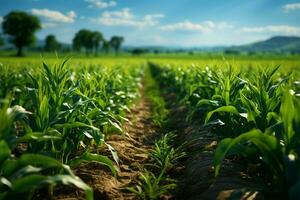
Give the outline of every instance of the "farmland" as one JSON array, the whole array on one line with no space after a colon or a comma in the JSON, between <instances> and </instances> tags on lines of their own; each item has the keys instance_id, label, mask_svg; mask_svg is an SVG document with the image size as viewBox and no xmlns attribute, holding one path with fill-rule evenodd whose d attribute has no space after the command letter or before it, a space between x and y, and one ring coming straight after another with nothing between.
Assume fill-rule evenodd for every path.
<instances>
[{"instance_id":1,"label":"farmland","mask_svg":"<svg viewBox=\"0 0 300 200\"><path fill-rule=\"evenodd\" d=\"M300 164L299 156L300 142L300 98L300 62L297 56L273 58L239 57L226 59L222 56L209 57L185 56L150 56L137 57L127 56L95 58L73 58L67 59L30 57L24 58L0 57L0 122L0 177L0 199L42 199L46 198L63 199L171 199L226 199L230 197L253 199L295 199L299 196Z\"/></svg>"},{"instance_id":2,"label":"farmland","mask_svg":"<svg viewBox=\"0 0 300 200\"><path fill-rule=\"evenodd\" d=\"M0 200L184 200L270 200L277 199L300 200L300 20L300 0L254 1L180 0L151 1L147 0L79 0L73 1L51 0L0 0Z\"/></svg>"}]
</instances>

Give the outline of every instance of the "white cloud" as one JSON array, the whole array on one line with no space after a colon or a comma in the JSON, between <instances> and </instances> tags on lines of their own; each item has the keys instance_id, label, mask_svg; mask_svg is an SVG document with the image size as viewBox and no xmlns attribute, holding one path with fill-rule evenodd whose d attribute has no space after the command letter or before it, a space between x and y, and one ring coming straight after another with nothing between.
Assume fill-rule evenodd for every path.
<instances>
[{"instance_id":1,"label":"white cloud","mask_svg":"<svg viewBox=\"0 0 300 200\"><path fill-rule=\"evenodd\" d=\"M58 24L49 22L46 22L42 23L42 28L53 28L57 26L57 25Z\"/></svg>"},{"instance_id":2,"label":"white cloud","mask_svg":"<svg viewBox=\"0 0 300 200\"><path fill-rule=\"evenodd\" d=\"M4 22L3 21L3 17L1 15L0 17L0 23Z\"/></svg>"},{"instance_id":3,"label":"white cloud","mask_svg":"<svg viewBox=\"0 0 300 200\"><path fill-rule=\"evenodd\" d=\"M152 20L162 18L164 18L164 15L162 14L147 14L149 15L145 15L144 18L146 20Z\"/></svg>"},{"instance_id":4,"label":"white cloud","mask_svg":"<svg viewBox=\"0 0 300 200\"><path fill-rule=\"evenodd\" d=\"M110 7L113 7L117 5L118 4L114 1L106 1L108 2L101 0L85 0L85 2L89 3L88 8L92 8L96 7L97 8L102 9Z\"/></svg>"},{"instance_id":5,"label":"white cloud","mask_svg":"<svg viewBox=\"0 0 300 200\"><path fill-rule=\"evenodd\" d=\"M225 29L234 27L230 24L226 22L221 22L217 23L212 21L205 21L201 23L194 23L188 20L186 20L186 21L173 24L165 25L160 27L161 30L170 31L179 31L177 30L186 31L196 31L204 33L210 32L216 29Z\"/></svg>"},{"instance_id":6,"label":"white cloud","mask_svg":"<svg viewBox=\"0 0 300 200\"><path fill-rule=\"evenodd\" d=\"M69 11L68 13L64 14L58 11L51 10L47 9L31 9L31 13L34 15L36 15L44 19L48 22L52 22L67 23L73 23L75 22L76 14L74 11Z\"/></svg>"},{"instance_id":7,"label":"white cloud","mask_svg":"<svg viewBox=\"0 0 300 200\"><path fill-rule=\"evenodd\" d=\"M189 21L183 21L185 22L181 22L173 24L166 25L161 27L162 30L169 31L183 30L190 31L194 31L207 32L211 29L209 27L202 24L195 24Z\"/></svg>"},{"instance_id":8,"label":"white cloud","mask_svg":"<svg viewBox=\"0 0 300 200\"><path fill-rule=\"evenodd\" d=\"M300 3L294 3L290 4L287 4L283 6L284 11L287 12L295 10L300 10Z\"/></svg>"},{"instance_id":9,"label":"white cloud","mask_svg":"<svg viewBox=\"0 0 300 200\"><path fill-rule=\"evenodd\" d=\"M67 13L67 17L68 17L74 20L77 16L75 12L76 11L70 11Z\"/></svg>"},{"instance_id":10,"label":"white cloud","mask_svg":"<svg viewBox=\"0 0 300 200\"><path fill-rule=\"evenodd\" d=\"M164 17L164 15L162 14L149 14L140 19L137 19L131 12L129 8L123 8L122 10L118 11L107 11L103 12L101 16L97 19L95 21L103 25L108 26L128 26L142 28L148 26L154 26L158 24L159 24L159 19Z\"/></svg>"},{"instance_id":11,"label":"white cloud","mask_svg":"<svg viewBox=\"0 0 300 200\"><path fill-rule=\"evenodd\" d=\"M289 34L300 34L300 27L285 25L269 25L271 26L257 27L245 27L240 30L243 32L260 33L272 33Z\"/></svg>"},{"instance_id":12,"label":"white cloud","mask_svg":"<svg viewBox=\"0 0 300 200\"><path fill-rule=\"evenodd\" d=\"M235 27L231 24L226 22L221 22L217 24L217 28L220 29L224 29L231 28Z\"/></svg>"}]
</instances>

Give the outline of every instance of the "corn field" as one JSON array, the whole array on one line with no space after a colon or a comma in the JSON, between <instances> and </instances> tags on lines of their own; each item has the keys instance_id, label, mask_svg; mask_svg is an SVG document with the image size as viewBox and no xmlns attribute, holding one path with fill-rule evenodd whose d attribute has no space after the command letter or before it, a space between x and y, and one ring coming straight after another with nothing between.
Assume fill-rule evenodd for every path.
<instances>
[{"instance_id":1,"label":"corn field","mask_svg":"<svg viewBox=\"0 0 300 200\"><path fill-rule=\"evenodd\" d=\"M68 197L62 196L66 187L76 191L83 191L85 194L77 197L89 200L101 198L95 194L96 187L77 174L81 166L88 163L99 165L115 180L121 180L123 172L131 171L123 166L131 167L136 175L129 182L116 189L124 199L216 199L223 190L235 190L241 193L236 199L241 199L248 192L255 192L255 199L299 199L300 179L300 73L297 67L274 66L234 65L221 63L209 65L173 63L159 60L130 62L121 64L78 63L72 65L66 60L56 64L41 63L15 65L1 64L0 69L0 199L39 199L52 198L63 199ZM152 139L145 142L146 148L139 146L138 138L144 139L142 135L132 136L129 127L139 124L138 113L148 105L149 109L143 112L151 122L151 127L146 129L148 122L142 122L142 126L136 128L145 134L152 131ZM122 155L122 145L118 152L116 135L129 140L131 149L143 148L147 151L125 159ZM218 187L218 183L224 176L231 177L235 176L249 184L223 188ZM196 162L203 160L204 152L208 162L203 171ZM130 165L137 159L141 160L138 167ZM235 171L235 175L231 175L229 168ZM108 195L107 199L115 199ZM235 182L229 178L228 182Z\"/></svg>"},{"instance_id":2,"label":"corn field","mask_svg":"<svg viewBox=\"0 0 300 200\"><path fill-rule=\"evenodd\" d=\"M0 163L1 169L0 199L21 199L25 197L31 200L36 190L46 186L50 192L58 184L72 185L85 191L87 199L93 199L93 190L72 172L71 168L83 162L96 162L106 166L116 175L118 162L118 158L113 148L105 142L105 138L112 133L123 133L122 123L127 120L125 114L133 102L139 95L138 90L141 79L142 69L131 66L116 67L112 68L99 66L86 67L82 66L70 69L66 67L66 63L50 66L44 63L40 69L14 68L8 68L2 65L0 79L1 87L0 91L1 105L0 119L1 155ZM113 160L105 156L92 152L95 146L106 146L111 152Z\"/></svg>"},{"instance_id":3,"label":"corn field","mask_svg":"<svg viewBox=\"0 0 300 200\"><path fill-rule=\"evenodd\" d=\"M300 169L299 151L300 145L299 129L300 121L300 93L299 71L295 70L286 71L281 67L250 67L242 69L227 65L223 67L209 67L191 66L187 67L175 65L158 65L154 63L149 63L154 75L163 86L177 95L177 100L188 108L187 121L200 120L203 128L216 135L219 141L213 157L213 165L214 176L218 177L222 172L222 163L227 157L240 159L244 165L250 165L255 166L254 176L259 186L257 190L261 191L267 198L294 199L299 199Z\"/></svg>"}]
</instances>

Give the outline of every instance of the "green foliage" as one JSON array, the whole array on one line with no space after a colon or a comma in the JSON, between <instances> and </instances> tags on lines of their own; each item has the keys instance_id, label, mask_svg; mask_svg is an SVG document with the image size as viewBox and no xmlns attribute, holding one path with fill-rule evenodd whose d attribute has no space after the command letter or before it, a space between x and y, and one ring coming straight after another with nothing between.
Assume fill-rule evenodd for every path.
<instances>
[{"instance_id":1,"label":"green foliage","mask_svg":"<svg viewBox=\"0 0 300 200\"><path fill-rule=\"evenodd\" d=\"M0 34L0 47L4 46L5 44L5 42L2 36Z\"/></svg>"},{"instance_id":2,"label":"green foliage","mask_svg":"<svg viewBox=\"0 0 300 200\"><path fill-rule=\"evenodd\" d=\"M163 184L161 178L157 177L153 173L146 170L146 171L140 174L139 181L135 188L126 188L130 191L136 194L138 198L142 199L153 200L159 199L164 195L168 194L170 190L175 189L176 185L173 180L167 180L168 183Z\"/></svg>"},{"instance_id":3,"label":"green foliage","mask_svg":"<svg viewBox=\"0 0 300 200\"><path fill-rule=\"evenodd\" d=\"M182 152L181 146L176 148L173 147L172 144L175 137L174 133L168 133L166 134L165 134L155 143L154 148L150 153L150 157L158 168L164 173L169 169L172 168L174 163L179 159L185 156L185 152Z\"/></svg>"},{"instance_id":4,"label":"green foliage","mask_svg":"<svg viewBox=\"0 0 300 200\"><path fill-rule=\"evenodd\" d=\"M1 148L0 157L0 199L15 199L22 198L31 199L37 189L43 188L47 187L51 189L56 185L62 184L67 185L73 185L85 191L87 199L92 200L93 198L93 192L91 188L74 175L68 166L63 164L55 159L44 155L25 153L18 158L14 155L14 151L18 150L19 145L32 141L41 141L41 139L54 139L51 137L43 138L43 135L35 133L31 133L24 136L18 136L17 131L12 125L21 121L27 117L27 116L32 114L20 106L15 106L11 108L8 108L8 101L4 102L0 111L0 118L1 122L0 129L0 150Z\"/></svg>"},{"instance_id":5,"label":"green foliage","mask_svg":"<svg viewBox=\"0 0 300 200\"><path fill-rule=\"evenodd\" d=\"M170 190L175 189L176 187L176 181L167 177L167 172L172 169L176 161L185 156L186 154L182 151L181 146L176 148L175 149L172 145L175 135L172 133L165 134L158 140L155 143L154 149L150 151L151 165L149 166L153 166L157 169L155 173L151 172L150 170L146 170L140 174L139 181L135 187L126 188L130 191L134 193L141 199L149 199L153 200L162 198L164 194L165 195L169 194Z\"/></svg>"},{"instance_id":6,"label":"green foliage","mask_svg":"<svg viewBox=\"0 0 300 200\"><path fill-rule=\"evenodd\" d=\"M118 54L120 50L120 48L123 42L124 42L124 38L120 36L112 36L109 42L110 46L114 49L116 54Z\"/></svg>"},{"instance_id":7,"label":"green foliage","mask_svg":"<svg viewBox=\"0 0 300 200\"><path fill-rule=\"evenodd\" d=\"M85 29L80 29L75 35L73 39L73 47L75 50L79 50L84 47L87 55L93 51L94 49L95 53L96 54L97 54L99 46L103 41L104 39L102 33L97 31L92 31Z\"/></svg>"},{"instance_id":8,"label":"green foliage","mask_svg":"<svg viewBox=\"0 0 300 200\"><path fill-rule=\"evenodd\" d=\"M215 155L214 161L215 171L215 175L219 174L221 163L225 156L234 152L239 154L247 158L250 157L249 150L244 152L240 145L249 147L257 151L257 156L267 169L266 172L271 178L271 189L279 195L288 196L289 193L290 199L295 199L294 193L295 187L300 187L297 186L300 176L299 144L300 140L299 133L299 112L297 112L300 108L300 101L297 99L287 91L283 97L278 118L281 126L274 130L270 129L263 133L259 130L254 130L247 133L244 133L234 139L228 138L222 140L218 146ZM250 142L252 145L248 146ZM236 148L239 147L237 152Z\"/></svg>"},{"instance_id":9,"label":"green foliage","mask_svg":"<svg viewBox=\"0 0 300 200\"><path fill-rule=\"evenodd\" d=\"M61 45L56 39L56 37L54 35L50 34L51 35L47 35L45 39L45 48L44 46L45 51L50 51L48 52L54 51L58 51L60 49Z\"/></svg>"},{"instance_id":10,"label":"green foliage","mask_svg":"<svg viewBox=\"0 0 300 200\"><path fill-rule=\"evenodd\" d=\"M18 49L18 51L17 56L21 56L23 55L23 51L22 50L24 46L26 46L30 45L34 43L35 39L34 33L40 29L41 27L40 21L37 17L21 11L11 11L10 13L5 16L4 17L3 21L2 26L4 33L8 34L12 36L12 40L11 41Z\"/></svg>"},{"instance_id":11,"label":"green foliage","mask_svg":"<svg viewBox=\"0 0 300 200\"><path fill-rule=\"evenodd\" d=\"M1 146L0 159L0 173L1 177L0 192L0 197L6 199L23 197L30 199L42 188L48 188L49 195L52 196L54 186L63 184L75 186L86 191L86 199L93 199L93 190L72 173L69 166L74 167L84 162L94 162L107 166L116 177L118 169L118 157L116 152L110 144L105 143L105 137L110 134L123 133L122 123L129 120L125 118L125 113L129 111L130 104L139 96L138 89L141 80L142 68L136 68L132 66L116 67L81 66L76 68L72 68L66 64L67 60L59 64L51 66L44 63L40 69L24 68L15 68L11 69L1 66L4 70L0 71L0 96L8 98L1 100L0 113L0 142ZM107 147L114 160L110 160L107 156L91 153L92 150L101 146Z\"/></svg>"},{"instance_id":12,"label":"green foliage","mask_svg":"<svg viewBox=\"0 0 300 200\"><path fill-rule=\"evenodd\" d=\"M213 68L193 66L188 67L160 66L150 62L150 67L157 80L171 92L176 93L180 103L188 107L189 111L188 120L203 120L204 127L217 134L222 139L216 150L214 158L215 175L220 175L221 164L227 155L238 154L247 163L251 163L257 167L257 175L261 184L261 190L270 198L278 197L283 198L297 199L299 186L300 174L299 148L300 142L300 121L299 78L299 74L295 73L291 73L291 70L284 74L281 73L279 66L266 68L260 67L254 68L250 66L240 70L229 65L225 70L219 67Z\"/></svg>"}]
</instances>

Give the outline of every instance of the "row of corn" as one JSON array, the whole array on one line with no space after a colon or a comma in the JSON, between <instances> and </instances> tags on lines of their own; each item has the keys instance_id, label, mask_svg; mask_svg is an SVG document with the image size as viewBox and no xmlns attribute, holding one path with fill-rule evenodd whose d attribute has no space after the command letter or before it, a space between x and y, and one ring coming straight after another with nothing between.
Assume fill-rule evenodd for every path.
<instances>
[{"instance_id":1,"label":"row of corn","mask_svg":"<svg viewBox=\"0 0 300 200\"><path fill-rule=\"evenodd\" d=\"M128 65L122 66L107 67L98 65L90 66L70 66L65 62L51 66L44 63L41 67L34 66L26 67L18 67L0 66L0 199L31 199L41 195L42 190L48 191L42 195L52 199L57 185L71 185L84 190L86 195L86 199L93 200L93 190L72 172L71 168L75 167L84 162L95 162L106 165L115 175L118 169L118 156L111 145L105 143L105 139L109 134L122 133L122 123L128 120L125 115L131 104L139 95L139 89L142 73L142 68ZM108 148L111 153L110 157L95 153L99 147Z\"/></svg>"},{"instance_id":2,"label":"row of corn","mask_svg":"<svg viewBox=\"0 0 300 200\"><path fill-rule=\"evenodd\" d=\"M187 121L196 120L202 120L203 127L216 134L221 139L214 155L214 171L216 176L222 173L221 164L227 155L237 155L245 163L251 164L257 170L255 179L260 186L258 190L268 198L291 199L298 199L300 188L300 77L299 71L280 67L255 67L251 66L242 68L235 66L227 65L223 67L218 66L208 67L195 66L161 65L150 63L150 67L157 80L171 92L176 93L179 105L183 104L188 108Z\"/></svg>"}]
</instances>

